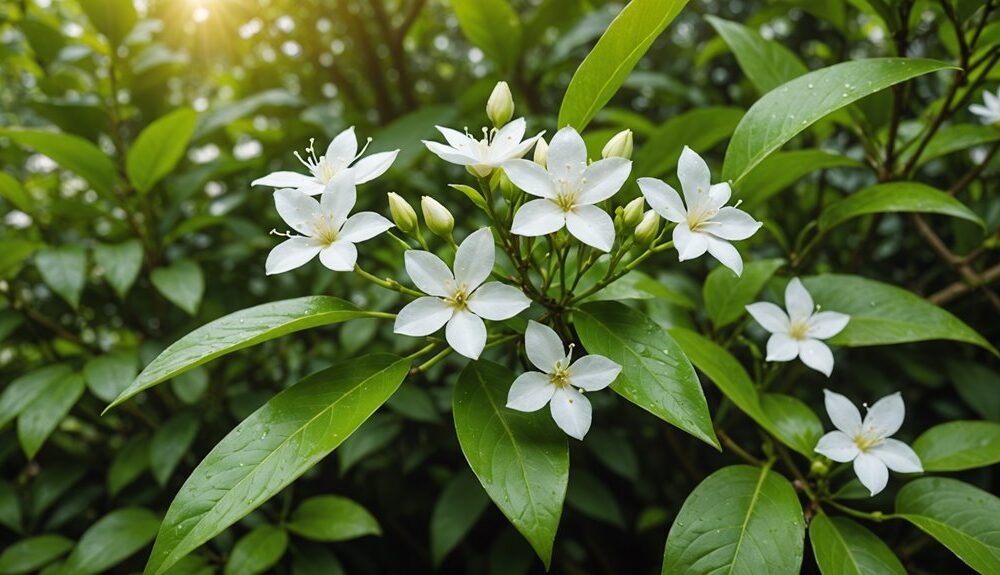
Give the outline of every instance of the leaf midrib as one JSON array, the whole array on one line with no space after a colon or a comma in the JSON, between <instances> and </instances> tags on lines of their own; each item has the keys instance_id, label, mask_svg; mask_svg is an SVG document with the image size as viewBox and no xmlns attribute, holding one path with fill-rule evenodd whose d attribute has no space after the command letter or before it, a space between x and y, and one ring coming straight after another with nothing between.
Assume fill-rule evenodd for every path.
<instances>
[{"instance_id":1,"label":"leaf midrib","mask_svg":"<svg viewBox=\"0 0 1000 575\"><path fill-rule=\"evenodd\" d=\"M763 484L770 470L769 465L762 468L743 522L733 555L733 559L729 567L728 573L732 575L736 566L742 543L746 534L748 524L753 512L762 489Z\"/></svg>"}]
</instances>

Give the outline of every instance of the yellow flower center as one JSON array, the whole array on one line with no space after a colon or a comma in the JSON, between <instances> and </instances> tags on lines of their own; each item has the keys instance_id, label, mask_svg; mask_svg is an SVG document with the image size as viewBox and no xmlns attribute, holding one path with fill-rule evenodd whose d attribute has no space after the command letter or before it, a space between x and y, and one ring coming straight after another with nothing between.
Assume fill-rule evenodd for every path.
<instances>
[{"instance_id":1,"label":"yellow flower center","mask_svg":"<svg viewBox=\"0 0 1000 575\"><path fill-rule=\"evenodd\" d=\"M804 340L808 338L809 329L807 323L801 320L792 320L789 326L789 336L796 340Z\"/></svg>"},{"instance_id":2,"label":"yellow flower center","mask_svg":"<svg viewBox=\"0 0 1000 575\"><path fill-rule=\"evenodd\" d=\"M463 283L456 289L450 297L446 300L450 305L459 310L467 307L469 296L467 292L467 285Z\"/></svg>"},{"instance_id":3,"label":"yellow flower center","mask_svg":"<svg viewBox=\"0 0 1000 575\"><path fill-rule=\"evenodd\" d=\"M558 388L568 387L570 375L568 369L561 366L561 362L556 364L554 371L550 375L550 383Z\"/></svg>"},{"instance_id":4,"label":"yellow flower center","mask_svg":"<svg viewBox=\"0 0 1000 575\"><path fill-rule=\"evenodd\" d=\"M337 234L337 230L333 223L334 218L333 214L318 214L311 223L313 231L313 237L317 240L327 245L331 244L336 240Z\"/></svg>"}]
</instances>

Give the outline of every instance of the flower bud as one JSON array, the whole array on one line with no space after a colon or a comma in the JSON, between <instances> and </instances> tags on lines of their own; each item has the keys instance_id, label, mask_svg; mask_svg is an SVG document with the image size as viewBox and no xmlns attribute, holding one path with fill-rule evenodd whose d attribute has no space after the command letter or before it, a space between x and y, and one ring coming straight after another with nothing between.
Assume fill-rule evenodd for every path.
<instances>
[{"instance_id":1,"label":"flower bud","mask_svg":"<svg viewBox=\"0 0 1000 575\"><path fill-rule=\"evenodd\" d=\"M631 130L627 129L618 133L608 141L602 150L602 158L620 157L621 158L630 159L633 151L633 135Z\"/></svg>"},{"instance_id":2,"label":"flower bud","mask_svg":"<svg viewBox=\"0 0 1000 575\"><path fill-rule=\"evenodd\" d=\"M497 183L496 187L499 188L504 199L509 204L513 204L520 192L513 184L512 182L503 170L497 170L494 176Z\"/></svg>"},{"instance_id":3,"label":"flower bud","mask_svg":"<svg viewBox=\"0 0 1000 575\"><path fill-rule=\"evenodd\" d=\"M639 224L643 217L644 202L644 198L640 196L631 201L624 207L623 216L623 225L627 228L633 228Z\"/></svg>"},{"instance_id":4,"label":"flower bud","mask_svg":"<svg viewBox=\"0 0 1000 575\"><path fill-rule=\"evenodd\" d=\"M810 466L810 474L814 476L821 477L826 476L829 471L829 465L821 460L818 459L813 461Z\"/></svg>"},{"instance_id":5,"label":"flower bud","mask_svg":"<svg viewBox=\"0 0 1000 575\"><path fill-rule=\"evenodd\" d=\"M547 161L548 145L544 138L539 137L534 148L533 161L543 167L543 168L547 166Z\"/></svg>"},{"instance_id":6,"label":"flower bud","mask_svg":"<svg viewBox=\"0 0 1000 575\"><path fill-rule=\"evenodd\" d=\"M412 234L416 231L418 224L417 215L411 205L403 198L399 195L393 192L388 192L388 197L390 213L394 223L403 233Z\"/></svg>"},{"instance_id":7,"label":"flower bud","mask_svg":"<svg viewBox=\"0 0 1000 575\"><path fill-rule=\"evenodd\" d=\"M496 84L489 98L486 109L488 116L493 123L495 127L500 128L512 118L514 110L514 104L511 92L506 82L501 81Z\"/></svg>"},{"instance_id":8,"label":"flower bud","mask_svg":"<svg viewBox=\"0 0 1000 575\"><path fill-rule=\"evenodd\" d=\"M636 243L641 246L646 247L652 244L658 234L660 225L660 218L654 210L649 210L643 215L642 219L636 227L634 235Z\"/></svg>"},{"instance_id":9,"label":"flower bud","mask_svg":"<svg viewBox=\"0 0 1000 575\"><path fill-rule=\"evenodd\" d=\"M440 203L434 199L428 196L423 196L421 200L421 207L425 223L432 233L440 237L445 238L450 237L452 231L454 227L454 218L450 212Z\"/></svg>"}]
</instances>

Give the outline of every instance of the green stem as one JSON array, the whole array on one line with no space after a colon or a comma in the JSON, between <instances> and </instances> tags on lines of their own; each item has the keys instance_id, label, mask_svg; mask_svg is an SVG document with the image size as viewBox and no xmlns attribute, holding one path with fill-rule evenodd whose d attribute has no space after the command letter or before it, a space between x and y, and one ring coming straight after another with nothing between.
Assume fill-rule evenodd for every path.
<instances>
[{"instance_id":1,"label":"green stem","mask_svg":"<svg viewBox=\"0 0 1000 575\"><path fill-rule=\"evenodd\" d=\"M356 264L354 272L363 278L384 288L415 297L423 297L425 294L402 285L395 280L389 278L385 279L380 278L364 270Z\"/></svg>"},{"instance_id":2,"label":"green stem","mask_svg":"<svg viewBox=\"0 0 1000 575\"><path fill-rule=\"evenodd\" d=\"M821 503L830 505L838 510L851 516L876 522L881 522L887 519L892 519L896 516L892 514L884 514L880 511L870 512L865 512L848 507L828 498Z\"/></svg>"}]
</instances>

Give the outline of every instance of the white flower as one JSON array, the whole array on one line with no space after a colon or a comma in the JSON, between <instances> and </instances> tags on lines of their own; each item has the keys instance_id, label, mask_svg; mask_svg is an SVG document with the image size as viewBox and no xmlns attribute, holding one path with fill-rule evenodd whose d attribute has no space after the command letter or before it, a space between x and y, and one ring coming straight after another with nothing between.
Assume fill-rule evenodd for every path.
<instances>
[{"instance_id":1,"label":"white flower","mask_svg":"<svg viewBox=\"0 0 1000 575\"><path fill-rule=\"evenodd\" d=\"M256 180L251 184L285 188L294 188L311 195L320 194L336 175L345 172L353 174L355 184L361 184L370 181L383 174L394 162L399 150L373 154L362 159L358 159L364 154L364 148L359 154L354 128L350 127L339 134L332 140L323 156L317 158L315 154L314 142L310 139L310 145L306 150L310 157L304 159L295 151L295 156L310 171L310 175L287 171L278 171Z\"/></svg>"},{"instance_id":2,"label":"white flower","mask_svg":"<svg viewBox=\"0 0 1000 575\"><path fill-rule=\"evenodd\" d=\"M484 177L490 174L492 170L509 160L522 157L545 132L541 132L532 138L522 141L526 128L525 119L519 118L496 130L483 129L484 137L480 140L452 129L439 126L437 128L447 140L448 145L429 141L423 141L427 148L445 161L471 168L477 175Z\"/></svg>"},{"instance_id":3,"label":"white flower","mask_svg":"<svg viewBox=\"0 0 1000 575\"><path fill-rule=\"evenodd\" d=\"M985 124L1000 124L1000 90L999 88L996 95L988 91L984 91L983 96L984 105L974 104L970 106L969 111L980 117L981 121Z\"/></svg>"},{"instance_id":4,"label":"white flower","mask_svg":"<svg viewBox=\"0 0 1000 575\"><path fill-rule=\"evenodd\" d=\"M844 329L850 319L848 315L832 311L814 312L815 307L811 296L798 278L793 278L785 289L785 303L788 313L775 304L767 302L759 302L747 305L746 309L757 322L772 334L767 343L767 361L790 361L798 357L809 367L830 376L834 365L833 355L829 347L820 340L832 337Z\"/></svg>"},{"instance_id":5,"label":"white flower","mask_svg":"<svg viewBox=\"0 0 1000 575\"><path fill-rule=\"evenodd\" d=\"M483 319L498 321L511 318L528 307L531 301L519 290L499 282L482 283L489 277L494 265L495 247L491 229L483 228L469 235L458 248L455 257L454 276L445 263L433 253L415 250L405 252L405 268L415 285L429 296L419 298L405 306L397 315L394 328L395 333L414 336L429 335L447 324L446 339L456 352L471 359L477 359L485 346L487 334Z\"/></svg>"},{"instance_id":6,"label":"white flower","mask_svg":"<svg viewBox=\"0 0 1000 575\"><path fill-rule=\"evenodd\" d=\"M393 227L389 220L373 212L361 212L348 217L356 202L356 190L354 182L349 174L344 174L330 181L318 201L305 193L294 189L279 189L274 194L276 209L285 222L302 236L288 235L289 238L271 250L266 261L266 271L268 275L285 272L302 266L318 254L323 265L334 271L352 271L358 258L355 243L367 240Z\"/></svg>"},{"instance_id":7,"label":"white flower","mask_svg":"<svg viewBox=\"0 0 1000 575\"><path fill-rule=\"evenodd\" d=\"M698 154L685 146L678 163L678 175L684 195L684 204L677 191L663 181L653 178L639 178L638 184L650 207L666 219L677 224L673 232L673 241L681 261L697 258L707 251L720 262L738 275L742 273L743 264L740 253L728 242L747 239L763 225L745 212L735 207L723 207L729 201L732 192L729 183L711 184L711 176L708 166Z\"/></svg>"},{"instance_id":8,"label":"white flower","mask_svg":"<svg viewBox=\"0 0 1000 575\"><path fill-rule=\"evenodd\" d=\"M869 408L863 422L858 409L844 396L824 389L826 409L837 431L829 432L818 441L815 451L837 462L853 462L857 477L873 496L883 490L888 480L888 469L901 473L916 473L924 471L919 458L911 448L901 441L889 438L901 427L905 411L903 401L898 392L882 398Z\"/></svg>"},{"instance_id":9,"label":"white flower","mask_svg":"<svg viewBox=\"0 0 1000 575\"><path fill-rule=\"evenodd\" d=\"M620 365L602 356L596 355L585 356L571 364L572 346L567 354L559 337L553 329L530 320L525 335L525 349L529 359L541 372L527 372L521 375L513 382L508 395L507 407L518 411L529 412L537 411L549 403L552 417L560 429L572 437L582 440L591 426L592 406L582 391L596 391L606 388L614 381L622 369Z\"/></svg>"},{"instance_id":10,"label":"white flower","mask_svg":"<svg viewBox=\"0 0 1000 575\"><path fill-rule=\"evenodd\" d=\"M618 192L629 176L632 164L629 160L619 157L603 159L588 165L586 147L583 139L575 129L568 127L560 130L549 143L545 168L534 162L523 160L510 160L503 165L506 174L517 187L541 199L529 201L519 208L515 215L511 231L522 236L540 236L558 231L566 226L571 234L584 243L606 252L611 251L615 234L613 221L603 210L594 205L609 198Z\"/></svg>"}]
</instances>

